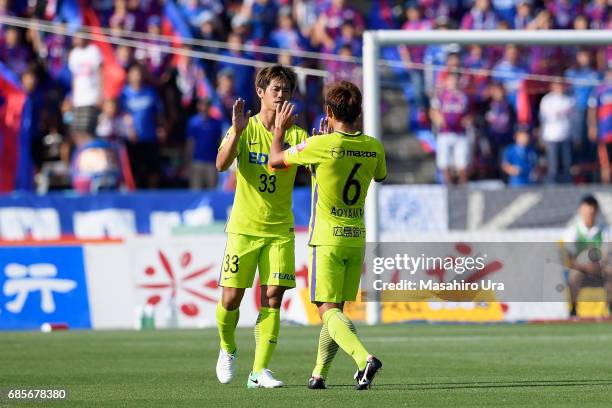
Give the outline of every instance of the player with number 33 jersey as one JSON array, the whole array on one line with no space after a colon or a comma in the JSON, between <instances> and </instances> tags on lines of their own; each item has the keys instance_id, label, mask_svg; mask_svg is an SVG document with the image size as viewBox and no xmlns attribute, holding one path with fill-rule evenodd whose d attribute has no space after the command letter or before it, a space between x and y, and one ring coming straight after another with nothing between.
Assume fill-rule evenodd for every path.
<instances>
[{"instance_id":1,"label":"player with number 33 jersey","mask_svg":"<svg viewBox=\"0 0 612 408\"><path fill-rule=\"evenodd\" d=\"M216 312L217 325L220 339L220 351L216 368L217 379L223 384L231 382L234 376L237 351L235 332L239 317L239 308L246 288L252 287L257 269L259 273L261 289L261 305L255 328L256 347L253 367L246 384L248 388L275 388L284 386L283 382L274 378L268 366L277 343L280 330L280 309L285 289L295 287L294 222L292 212L292 193L296 168L275 170L268 164L276 107L290 99L296 84L296 75L291 69L278 65L261 69L256 78L256 90L261 102L261 110L255 117L244 111L244 100L238 99L233 106L232 125L219 148L216 165L219 171L226 171L237 158L237 187L233 205L226 229L227 243L223 256L219 283L223 290ZM286 145L291 146L298 144L307 138L307 132L295 125L287 130Z\"/></svg>"}]
</instances>

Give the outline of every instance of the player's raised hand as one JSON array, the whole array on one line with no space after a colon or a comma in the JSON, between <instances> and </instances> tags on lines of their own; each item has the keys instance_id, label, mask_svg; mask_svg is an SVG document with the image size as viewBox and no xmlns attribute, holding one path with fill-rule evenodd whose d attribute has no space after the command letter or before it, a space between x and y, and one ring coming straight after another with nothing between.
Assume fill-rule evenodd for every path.
<instances>
[{"instance_id":1,"label":"player's raised hand","mask_svg":"<svg viewBox=\"0 0 612 408\"><path fill-rule=\"evenodd\" d=\"M237 135L241 134L248 124L249 119L251 111L250 110L245 112L245 102L242 98L238 98L233 104L232 113L232 124Z\"/></svg>"},{"instance_id":2,"label":"player's raised hand","mask_svg":"<svg viewBox=\"0 0 612 408\"><path fill-rule=\"evenodd\" d=\"M334 131L333 130L329 124L329 121L327 116L320 119L319 128L317 131L314 127L312 130L312 134L313 136L332 133Z\"/></svg>"},{"instance_id":3,"label":"player's raised hand","mask_svg":"<svg viewBox=\"0 0 612 408\"><path fill-rule=\"evenodd\" d=\"M284 131L288 129L293 125L294 121L294 117L293 113L294 109L294 104L286 101L281 105L277 105L275 119L275 127L280 128Z\"/></svg>"}]
</instances>

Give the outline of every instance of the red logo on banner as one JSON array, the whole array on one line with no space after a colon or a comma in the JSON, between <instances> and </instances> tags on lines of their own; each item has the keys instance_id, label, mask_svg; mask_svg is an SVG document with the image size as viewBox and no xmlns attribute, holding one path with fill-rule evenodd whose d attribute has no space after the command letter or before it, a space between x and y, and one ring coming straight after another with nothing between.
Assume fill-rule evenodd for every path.
<instances>
[{"instance_id":1,"label":"red logo on banner","mask_svg":"<svg viewBox=\"0 0 612 408\"><path fill-rule=\"evenodd\" d=\"M218 300L209 293L216 292L218 286L217 279L206 276L209 271L213 269L214 264L199 268L191 266L192 258L191 252L187 251L182 254L179 261L180 269L174 270L167 256L161 249L157 253L162 269L157 269L153 266L147 266L144 271L144 275L149 283L140 284L139 288L150 291L146 303L153 305L158 304L163 296L168 296L176 298L178 293L182 294L181 298L189 298L193 301L183 301L177 306L182 314L189 317L199 316L200 310L196 302L207 302L216 304Z\"/></svg>"}]
</instances>

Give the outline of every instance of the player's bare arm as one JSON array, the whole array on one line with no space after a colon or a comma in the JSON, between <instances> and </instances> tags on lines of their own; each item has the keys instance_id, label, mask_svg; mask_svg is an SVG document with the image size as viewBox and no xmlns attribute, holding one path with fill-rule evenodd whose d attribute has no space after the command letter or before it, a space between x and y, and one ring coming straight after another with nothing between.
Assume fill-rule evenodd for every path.
<instances>
[{"instance_id":1,"label":"player's bare arm","mask_svg":"<svg viewBox=\"0 0 612 408\"><path fill-rule=\"evenodd\" d=\"M251 111L250 110L245 112L245 101L239 97L234 103L232 110L232 126L228 134L229 139L220 150L217 155L216 162L216 167L217 171L222 172L228 169L236 158L238 151L238 144L242 133L248 124Z\"/></svg>"},{"instance_id":2,"label":"player's bare arm","mask_svg":"<svg viewBox=\"0 0 612 408\"><path fill-rule=\"evenodd\" d=\"M602 269L600 261L591 261L587 263L579 262L574 258L570 258L570 268L576 270L585 274L597 277L597 276L601 276Z\"/></svg>"},{"instance_id":3,"label":"player's bare arm","mask_svg":"<svg viewBox=\"0 0 612 408\"><path fill-rule=\"evenodd\" d=\"M294 117L293 115L294 105L286 100L282 105L277 105L275 120L274 134L270 150L270 166L277 169L286 167L284 160L284 152L282 146L285 132L293 125Z\"/></svg>"}]
</instances>

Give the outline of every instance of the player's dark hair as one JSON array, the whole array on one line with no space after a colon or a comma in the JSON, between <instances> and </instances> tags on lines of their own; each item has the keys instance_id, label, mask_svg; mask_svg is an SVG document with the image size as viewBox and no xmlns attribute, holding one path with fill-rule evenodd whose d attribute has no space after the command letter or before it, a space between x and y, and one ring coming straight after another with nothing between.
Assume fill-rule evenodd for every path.
<instances>
[{"instance_id":1,"label":"player's dark hair","mask_svg":"<svg viewBox=\"0 0 612 408\"><path fill-rule=\"evenodd\" d=\"M272 81L272 80L277 79L286 81L290 88L291 92L293 92L296 86L297 81L297 77L295 73L291 68L280 65L275 65L264 68L260 71L258 73L256 77L255 84L257 88L260 88L265 90Z\"/></svg>"},{"instance_id":2,"label":"player's dark hair","mask_svg":"<svg viewBox=\"0 0 612 408\"><path fill-rule=\"evenodd\" d=\"M355 122L362 113L362 94L358 87L352 83L347 81L341 81L330 88L327 93L325 103L331 110L335 118L341 122L351 124Z\"/></svg>"},{"instance_id":3,"label":"player's dark hair","mask_svg":"<svg viewBox=\"0 0 612 408\"><path fill-rule=\"evenodd\" d=\"M597 209L599 208L599 204L597 200L593 195L589 194L588 194L581 199L580 204L583 205L587 205Z\"/></svg>"}]
</instances>

